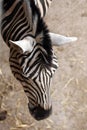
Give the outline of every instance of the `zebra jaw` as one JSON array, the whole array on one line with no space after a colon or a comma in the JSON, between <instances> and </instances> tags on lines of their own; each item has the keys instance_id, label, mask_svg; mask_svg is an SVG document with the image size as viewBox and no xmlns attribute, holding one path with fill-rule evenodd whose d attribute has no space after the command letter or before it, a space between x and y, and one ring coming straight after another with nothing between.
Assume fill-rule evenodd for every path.
<instances>
[{"instance_id":1,"label":"zebra jaw","mask_svg":"<svg viewBox=\"0 0 87 130\"><path fill-rule=\"evenodd\" d=\"M22 49L23 53L27 51L31 52L36 44L36 43L35 39L29 36L23 39L24 40L15 41L9 40L10 45L16 45L20 48Z\"/></svg>"}]
</instances>

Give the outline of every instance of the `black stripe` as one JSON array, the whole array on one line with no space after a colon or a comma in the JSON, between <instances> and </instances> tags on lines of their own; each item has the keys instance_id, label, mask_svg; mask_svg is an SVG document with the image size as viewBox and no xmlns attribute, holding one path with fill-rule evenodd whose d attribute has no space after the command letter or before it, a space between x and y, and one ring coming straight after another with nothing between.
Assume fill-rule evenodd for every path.
<instances>
[{"instance_id":1,"label":"black stripe","mask_svg":"<svg viewBox=\"0 0 87 130\"><path fill-rule=\"evenodd\" d=\"M24 91L35 97L36 100L36 98L38 95L37 96L37 91L35 91L35 88L33 92L32 86L27 86L23 85Z\"/></svg>"},{"instance_id":2,"label":"black stripe","mask_svg":"<svg viewBox=\"0 0 87 130\"><path fill-rule=\"evenodd\" d=\"M20 72L20 68L14 65L11 65L10 63L10 67L14 69L15 69L15 70Z\"/></svg>"},{"instance_id":3,"label":"black stripe","mask_svg":"<svg viewBox=\"0 0 87 130\"><path fill-rule=\"evenodd\" d=\"M40 0L41 4L42 4L44 16L45 16L46 12L46 9L44 0Z\"/></svg>"},{"instance_id":4,"label":"black stripe","mask_svg":"<svg viewBox=\"0 0 87 130\"><path fill-rule=\"evenodd\" d=\"M9 60L10 62L10 64L14 64L15 66L18 65L16 66L20 65L18 64L19 63L11 59ZM21 66L19 66L19 67L20 67Z\"/></svg>"},{"instance_id":5,"label":"black stripe","mask_svg":"<svg viewBox=\"0 0 87 130\"><path fill-rule=\"evenodd\" d=\"M9 33L8 42L12 33L14 33L12 32L12 28L15 24L14 24L16 21L19 21L20 19L24 18L24 14L21 16L21 13L24 13L22 12L23 10L21 7L20 11L15 15L15 12L17 12L17 10L16 10L11 13L12 14L4 18L2 21L1 33L3 31L4 27L8 26L8 28L6 28L6 30L4 31L3 38L6 43L6 40ZM16 19L12 22L11 21L14 19L15 16L16 16ZM12 40L15 40L12 38ZM4 21L6 21L5 23ZM4 22L4 25L3 22ZM9 27L8 24L9 24ZM21 17L20 17L21 16ZM10 22L11 22L11 23ZM10 24L9 24L10 23ZM8 44L9 44L9 43Z\"/></svg>"},{"instance_id":6,"label":"black stripe","mask_svg":"<svg viewBox=\"0 0 87 130\"><path fill-rule=\"evenodd\" d=\"M32 68L33 70L33 67L29 68L26 73L27 76L28 74L29 73L29 78L32 78L35 74L40 66L38 65L40 64L38 64L35 69L34 69L32 73L29 72ZM38 75L37 74L37 76L38 76Z\"/></svg>"},{"instance_id":7,"label":"black stripe","mask_svg":"<svg viewBox=\"0 0 87 130\"><path fill-rule=\"evenodd\" d=\"M29 91L31 90L25 90L24 88L24 92L29 94L29 97L34 97L32 98L35 99L34 102L36 101L36 96L34 96L34 91L32 92ZM23 85L23 87L24 87L24 86ZM35 93L35 95L36 95L36 94ZM27 94L27 96L28 96L28 95ZM30 96L30 95L31 95L32 96Z\"/></svg>"},{"instance_id":8,"label":"black stripe","mask_svg":"<svg viewBox=\"0 0 87 130\"><path fill-rule=\"evenodd\" d=\"M3 4L2 5L4 8L4 12L5 12L12 6L15 1L16 0L3 0Z\"/></svg>"},{"instance_id":9,"label":"black stripe","mask_svg":"<svg viewBox=\"0 0 87 130\"><path fill-rule=\"evenodd\" d=\"M34 90L37 94L38 95L37 100L39 99L40 101L41 102L40 98L41 100L40 94L41 93L40 89L38 87L40 86L37 86L37 85L34 81L35 84L37 87L32 86L31 84L26 81L26 84L32 87L28 89L32 89L31 88L33 89L34 89ZM25 86L24 85L24 87L25 87ZM32 90L32 92L33 92L33 91ZM39 92L40 91L40 93Z\"/></svg>"}]
</instances>

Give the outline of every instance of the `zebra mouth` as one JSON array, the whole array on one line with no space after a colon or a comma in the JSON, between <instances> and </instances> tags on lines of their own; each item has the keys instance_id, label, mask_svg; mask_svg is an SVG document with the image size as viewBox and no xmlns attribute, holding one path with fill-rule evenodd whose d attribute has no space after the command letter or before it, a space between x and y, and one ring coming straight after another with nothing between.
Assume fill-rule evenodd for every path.
<instances>
[{"instance_id":1,"label":"zebra mouth","mask_svg":"<svg viewBox=\"0 0 87 130\"><path fill-rule=\"evenodd\" d=\"M34 118L35 119L39 121L40 120L46 119L47 118L51 115L52 111L52 106L49 108L51 109L45 110L39 105L38 107L31 108L29 105L28 103L28 105L30 113Z\"/></svg>"}]
</instances>

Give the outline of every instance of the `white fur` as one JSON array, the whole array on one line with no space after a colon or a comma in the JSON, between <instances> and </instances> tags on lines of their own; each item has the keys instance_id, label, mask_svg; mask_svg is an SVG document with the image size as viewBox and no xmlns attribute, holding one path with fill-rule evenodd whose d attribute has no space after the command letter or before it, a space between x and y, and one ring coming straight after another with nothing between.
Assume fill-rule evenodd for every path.
<instances>
[{"instance_id":1,"label":"white fur","mask_svg":"<svg viewBox=\"0 0 87 130\"><path fill-rule=\"evenodd\" d=\"M62 45L68 43L73 42L77 40L77 37L68 37L61 35L53 33L49 33L52 41L52 45L57 46Z\"/></svg>"},{"instance_id":2,"label":"white fur","mask_svg":"<svg viewBox=\"0 0 87 130\"><path fill-rule=\"evenodd\" d=\"M9 40L10 44L14 44L20 47L23 51L23 52L27 51L31 52L32 51L34 46L36 43L35 39L31 37L27 37L22 40L16 41L14 41L10 40L10 42Z\"/></svg>"}]
</instances>

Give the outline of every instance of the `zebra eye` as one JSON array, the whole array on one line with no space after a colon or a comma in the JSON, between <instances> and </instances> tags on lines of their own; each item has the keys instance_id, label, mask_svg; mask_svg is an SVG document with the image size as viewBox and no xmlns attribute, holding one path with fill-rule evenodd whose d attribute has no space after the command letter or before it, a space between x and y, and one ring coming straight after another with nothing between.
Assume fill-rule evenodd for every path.
<instances>
[{"instance_id":1,"label":"zebra eye","mask_svg":"<svg viewBox=\"0 0 87 130\"><path fill-rule=\"evenodd\" d=\"M32 46L34 46L35 45L33 40Z\"/></svg>"}]
</instances>

